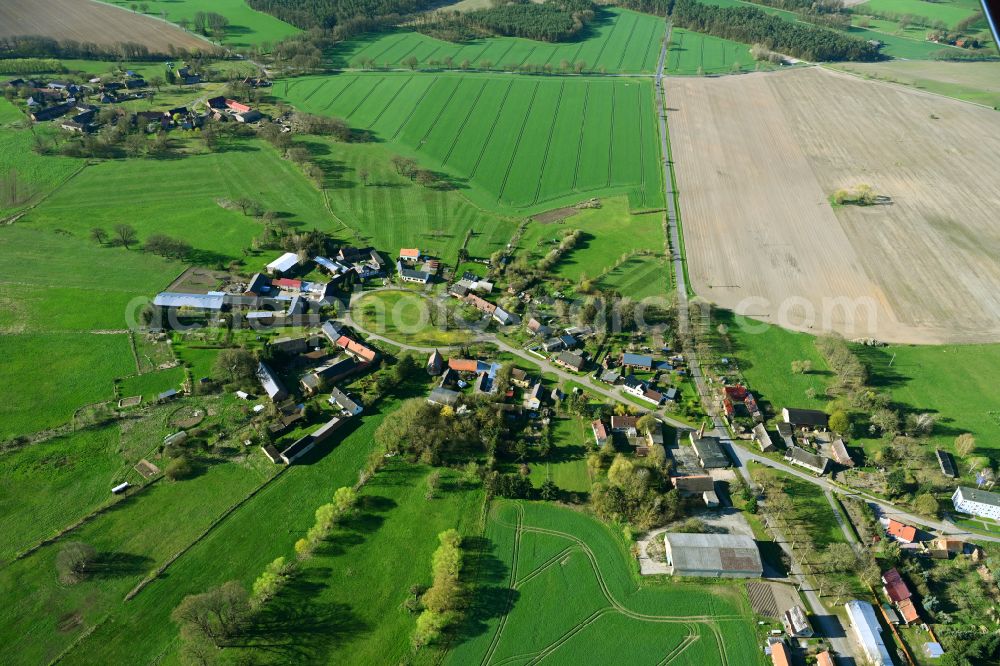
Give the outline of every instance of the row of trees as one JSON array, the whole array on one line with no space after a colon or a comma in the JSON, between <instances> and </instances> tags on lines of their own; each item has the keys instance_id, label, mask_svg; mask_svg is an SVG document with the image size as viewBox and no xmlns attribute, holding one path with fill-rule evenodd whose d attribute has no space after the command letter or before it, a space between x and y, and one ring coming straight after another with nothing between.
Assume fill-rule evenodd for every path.
<instances>
[{"instance_id":1,"label":"row of trees","mask_svg":"<svg viewBox=\"0 0 1000 666\"><path fill-rule=\"evenodd\" d=\"M375 20L385 17L397 18L433 7L434 3L430 0L248 0L248 4L256 10L265 12L305 30L316 28L329 30L343 24L358 20Z\"/></svg>"},{"instance_id":2,"label":"row of trees","mask_svg":"<svg viewBox=\"0 0 1000 666\"><path fill-rule=\"evenodd\" d=\"M169 45L167 53L151 52L147 45L125 41L110 45L105 45L68 39L60 41L52 38L38 35L20 35L14 36L0 37L0 59L32 57L45 58L102 60L115 60L138 61L181 58L189 55L188 51Z\"/></svg>"},{"instance_id":3,"label":"row of trees","mask_svg":"<svg viewBox=\"0 0 1000 666\"><path fill-rule=\"evenodd\" d=\"M461 536L456 530L450 529L438 535L440 544L433 554L432 563L433 583L423 594L420 599L423 610L417 619L416 626L412 639L413 647L419 648L437 641L448 627L454 625L459 618L462 601L462 588L460 577L463 561L463 553L461 547Z\"/></svg>"}]
</instances>

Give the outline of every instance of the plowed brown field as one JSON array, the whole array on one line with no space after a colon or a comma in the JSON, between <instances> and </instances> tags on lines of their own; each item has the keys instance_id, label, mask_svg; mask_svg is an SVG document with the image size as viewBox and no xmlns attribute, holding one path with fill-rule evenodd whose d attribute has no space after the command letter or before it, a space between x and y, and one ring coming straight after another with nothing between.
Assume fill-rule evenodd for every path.
<instances>
[{"instance_id":1,"label":"plowed brown field","mask_svg":"<svg viewBox=\"0 0 1000 666\"><path fill-rule=\"evenodd\" d=\"M216 49L212 44L163 21L90 0L1 0L0 5L0 37L24 35L39 35L61 40L73 40L109 46L125 42L132 42L146 45L154 53L169 53L169 46L173 44L177 49L209 51Z\"/></svg>"},{"instance_id":2,"label":"plowed brown field","mask_svg":"<svg viewBox=\"0 0 1000 666\"><path fill-rule=\"evenodd\" d=\"M701 296L723 307L799 330L836 330L851 338L872 336L886 341L923 343L1000 341L1000 113L889 84L867 81L815 68L718 78L670 78L665 82L672 143L692 288ZM866 183L893 200L890 205L832 207L828 199L836 189Z\"/></svg>"}]
</instances>

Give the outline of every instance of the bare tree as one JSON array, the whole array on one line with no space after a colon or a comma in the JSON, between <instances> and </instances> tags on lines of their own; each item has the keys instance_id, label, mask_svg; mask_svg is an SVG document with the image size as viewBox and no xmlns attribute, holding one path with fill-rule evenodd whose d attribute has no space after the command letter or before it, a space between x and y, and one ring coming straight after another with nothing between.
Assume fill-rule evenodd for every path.
<instances>
[{"instance_id":1,"label":"bare tree","mask_svg":"<svg viewBox=\"0 0 1000 666\"><path fill-rule=\"evenodd\" d=\"M137 242L137 232L131 225L123 224L119 224L114 227L114 231L118 241L126 249L130 249L130 246Z\"/></svg>"}]
</instances>

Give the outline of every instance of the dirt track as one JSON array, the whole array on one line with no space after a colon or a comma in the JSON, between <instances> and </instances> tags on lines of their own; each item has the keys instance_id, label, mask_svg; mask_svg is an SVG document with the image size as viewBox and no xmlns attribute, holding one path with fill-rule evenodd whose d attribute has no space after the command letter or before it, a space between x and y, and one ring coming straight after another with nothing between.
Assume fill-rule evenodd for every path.
<instances>
[{"instance_id":1,"label":"dirt track","mask_svg":"<svg viewBox=\"0 0 1000 666\"><path fill-rule=\"evenodd\" d=\"M124 42L133 42L146 45L152 52L169 53L170 44L179 49L209 51L215 48L210 43L167 23L138 13L134 13L90 0L1 0L0 5L0 37L23 35L40 35L60 40L73 40L109 46Z\"/></svg>"},{"instance_id":2,"label":"dirt track","mask_svg":"<svg viewBox=\"0 0 1000 666\"><path fill-rule=\"evenodd\" d=\"M828 327L850 337L872 336L886 341L923 343L1000 341L1000 177L1000 114L960 102L816 68L805 68L783 72L716 78L670 78L665 85L691 283L698 295L719 305L792 328L817 332ZM827 199L836 189L866 183L893 199L893 205L833 208ZM856 299L864 305L852 315L831 299ZM874 315L871 325L864 306L868 302Z\"/></svg>"}]
</instances>

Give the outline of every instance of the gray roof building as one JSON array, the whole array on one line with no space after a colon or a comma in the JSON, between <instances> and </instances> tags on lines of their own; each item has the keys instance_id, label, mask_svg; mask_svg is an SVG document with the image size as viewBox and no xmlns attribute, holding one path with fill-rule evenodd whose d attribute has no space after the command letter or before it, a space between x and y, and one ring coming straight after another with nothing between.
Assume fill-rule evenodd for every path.
<instances>
[{"instance_id":1,"label":"gray roof building","mask_svg":"<svg viewBox=\"0 0 1000 666\"><path fill-rule=\"evenodd\" d=\"M452 406L456 404L460 396L458 392L448 389L438 387L432 390L427 401L444 406Z\"/></svg>"},{"instance_id":2,"label":"gray roof building","mask_svg":"<svg viewBox=\"0 0 1000 666\"><path fill-rule=\"evenodd\" d=\"M710 436L705 436L698 438L692 430L690 437L692 446L699 459L700 464L706 469L721 468L726 468L731 465L731 461L724 451L718 438Z\"/></svg>"},{"instance_id":3,"label":"gray roof building","mask_svg":"<svg viewBox=\"0 0 1000 666\"><path fill-rule=\"evenodd\" d=\"M206 294L201 294L170 292L161 292L153 299L153 305L161 307L174 308L184 308L219 311L223 309L224 303L224 295L212 293Z\"/></svg>"},{"instance_id":4,"label":"gray roof building","mask_svg":"<svg viewBox=\"0 0 1000 666\"><path fill-rule=\"evenodd\" d=\"M763 573L761 558L756 544L752 538L744 535L726 534L685 534L665 533L664 538L667 563L673 575L712 577L761 577Z\"/></svg>"},{"instance_id":5,"label":"gray roof building","mask_svg":"<svg viewBox=\"0 0 1000 666\"><path fill-rule=\"evenodd\" d=\"M355 402L346 394L336 387L332 387L331 394L329 400L330 404L338 407L352 416L358 415L362 413L363 407Z\"/></svg>"},{"instance_id":6,"label":"gray roof building","mask_svg":"<svg viewBox=\"0 0 1000 666\"><path fill-rule=\"evenodd\" d=\"M275 374L264 362L260 362L257 371L257 377L268 396L271 400L276 402L282 400L287 396L287 392Z\"/></svg>"},{"instance_id":7,"label":"gray roof building","mask_svg":"<svg viewBox=\"0 0 1000 666\"><path fill-rule=\"evenodd\" d=\"M811 453L797 446L793 446L788 448L785 454L785 459L794 464L810 470L817 474L824 474L830 461L826 457Z\"/></svg>"},{"instance_id":8,"label":"gray roof building","mask_svg":"<svg viewBox=\"0 0 1000 666\"><path fill-rule=\"evenodd\" d=\"M789 423L796 427L827 428L829 416L826 413L819 410L810 409L782 408L782 416L785 422Z\"/></svg>"},{"instance_id":9,"label":"gray roof building","mask_svg":"<svg viewBox=\"0 0 1000 666\"><path fill-rule=\"evenodd\" d=\"M882 629L872 604L856 599L846 602L845 607L850 622L850 626L854 633L857 641L868 661L876 666L892 666L893 661L887 649L882 636Z\"/></svg>"}]
</instances>

